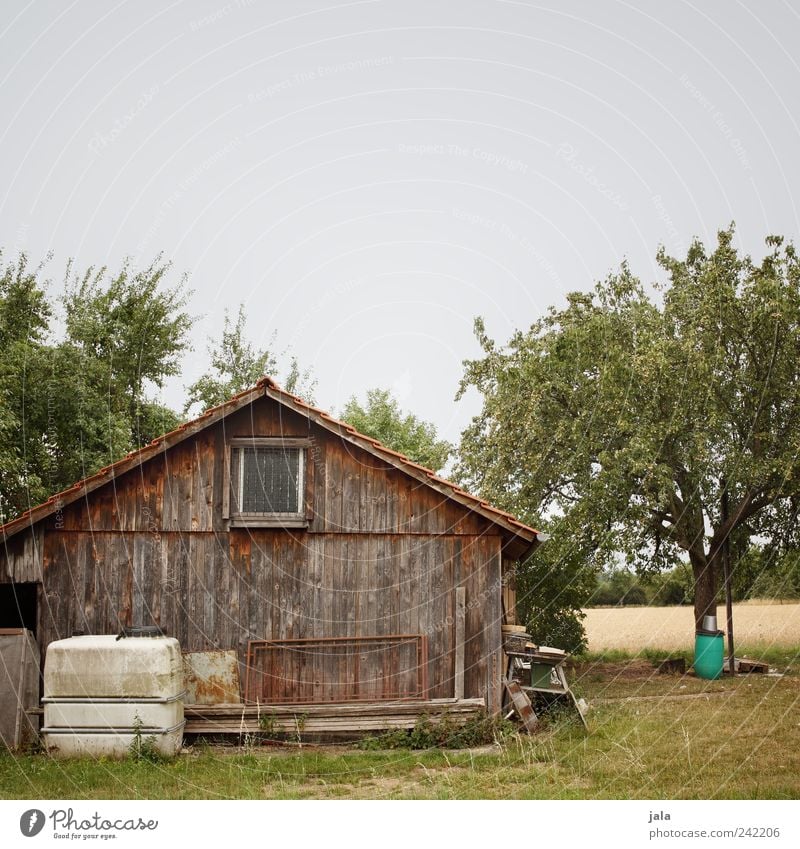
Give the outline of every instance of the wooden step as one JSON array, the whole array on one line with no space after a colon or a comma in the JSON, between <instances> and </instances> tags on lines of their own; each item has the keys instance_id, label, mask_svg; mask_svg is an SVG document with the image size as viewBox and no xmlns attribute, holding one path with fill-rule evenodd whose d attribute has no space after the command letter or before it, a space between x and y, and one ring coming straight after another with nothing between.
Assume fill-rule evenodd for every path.
<instances>
[{"instance_id":1,"label":"wooden step","mask_svg":"<svg viewBox=\"0 0 800 849\"><path fill-rule=\"evenodd\" d=\"M315 735L388 731L396 729L412 729L423 715L435 724L444 719L460 725L481 714L485 709L484 699L442 699L410 702L382 702L302 705L185 705L186 734L254 734L267 732L292 735Z\"/></svg>"}]
</instances>

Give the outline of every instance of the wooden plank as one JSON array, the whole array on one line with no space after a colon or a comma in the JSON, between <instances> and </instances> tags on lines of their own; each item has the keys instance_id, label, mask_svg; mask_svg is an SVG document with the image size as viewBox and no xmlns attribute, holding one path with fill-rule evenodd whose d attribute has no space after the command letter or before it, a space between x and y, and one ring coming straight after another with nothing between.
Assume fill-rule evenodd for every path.
<instances>
[{"instance_id":1,"label":"wooden plank","mask_svg":"<svg viewBox=\"0 0 800 849\"><path fill-rule=\"evenodd\" d=\"M39 582L42 580L43 558L44 528L42 524L31 530L29 541L26 547L26 559L25 570L26 580L30 582Z\"/></svg>"},{"instance_id":2,"label":"wooden plank","mask_svg":"<svg viewBox=\"0 0 800 849\"><path fill-rule=\"evenodd\" d=\"M230 505L231 483L231 449L229 444L224 444L223 449L223 473L222 506L222 516L225 521L230 520Z\"/></svg>"},{"instance_id":3,"label":"wooden plank","mask_svg":"<svg viewBox=\"0 0 800 849\"><path fill-rule=\"evenodd\" d=\"M245 655L247 639L263 638L265 634L258 628L257 615L264 603L257 595L256 560L257 553L250 534L244 530L229 532L231 559L235 563L238 575L239 599L240 659Z\"/></svg>"},{"instance_id":4,"label":"wooden plank","mask_svg":"<svg viewBox=\"0 0 800 849\"><path fill-rule=\"evenodd\" d=\"M517 681L504 679L505 687L508 693L515 711L522 722L526 730L530 733L536 732L539 722L529 698L522 690Z\"/></svg>"},{"instance_id":5,"label":"wooden plank","mask_svg":"<svg viewBox=\"0 0 800 849\"><path fill-rule=\"evenodd\" d=\"M190 520L190 526L193 531L209 531L213 529L214 461L215 456L213 434L206 431L198 436L194 441L194 467L192 485L192 510Z\"/></svg>"},{"instance_id":6,"label":"wooden plank","mask_svg":"<svg viewBox=\"0 0 800 849\"><path fill-rule=\"evenodd\" d=\"M190 606L189 585L190 563L189 540L187 536L181 534L171 536L174 558L177 563L176 578L176 627L175 636L180 642L182 647L188 649L190 628Z\"/></svg>"},{"instance_id":7,"label":"wooden plank","mask_svg":"<svg viewBox=\"0 0 800 849\"><path fill-rule=\"evenodd\" d=\"M330 533L338 533L343 530L342 507L343 488L342 475L342 462L343 452L338 442L328 440L326 444L325 457L325 498L326 502L325 513L325 528Z\"/></svg>"},{"instance_id":8,"label":"wooden plank","mask_svg":"<svg viewBox=\"0 0 800 849\"><path fill-rule=\"evenodd\" d=\"M252 587L252 568L250 550L250 536L242 534L238 536L234 545L233 533L227 534L229 545L228 554L231 565L235 572L232 577L237 583L239 599L237 620L233 623L236 640L233 645L237 645L240 664L240 676L243 680L245 674L244 663L247 643L250 638L254 638L259 635L250 632L251 618L251 606L256 604Z\"/></svg>"},{"instance_id":9,"label":"wooden plank","mask_svg":"<svg viewBox=\"0 0 800 849\"><path fill-rule=\"evenodd\" d=\"M215 533L213 537L212 553L214 578L213 583L213 599L215 627L212 637L216 648L228 650L236 646L236 631L238 627L238 582L235 574L231 568L228 555L227 535Z\"/></svg>"},{"instance_id":10,"label":"wooden plank","mask_svg":"<svg viewBox=\"0 0 800 849\"><path fill-rule=\"evenodd\" d=\"M382 477L382 486L385 497L385 517L384 526L386 533L395 533L398 531L397 510L398 491L396 474L391 469L386 471Z\"/></svg>"},{"instance_id":11,"label":"wooden plank","mask_svg":"<svg viewBox=\"0 0 800 849\"><path fill-rule=\"evenodd\" d=\"M422 538L419 548L420 568L418 606L418 618L417 631L425 636L422 656L420 660L421 667L419 671L420 679L423 685L423 696L428 697L427 687L431 678L430 635L434 624L432 616L435 591L433 577L436 570L434 538Z\"/></svg>"},{"instance_id":12,"label":"wooden plank","mask_svg":"<svg viewBox=\"0 0 800 849\"><path fill-rule=\"evenodd\" d=\"M216 638L217 631L216 618L216 607L214 591L215 585L215 557L216 541L214 536L210 534L203 534L203 611L202 650L220 647Z\"/></svg>"},{"instance_id":13,"label":"wooden plank","mask_svg":"<svg viewBox=\"0 0 800 849\"><path fill-rule=\"evenodd\" d=\"M378 542L375 535L371 534L366 538L367 546L362 545L362 552L366 551L366 557L362 561L362 579L360 589L363 601L361 615L362 634L372 636L379 634L378 615L378 590L377 557ZM368 662L366 668L361 673L362 680L366 678L368 682L367 689L375 694L375 698L380 698L391 692L391 683L386 676L386 667L391 665L390 656L395 653L386 654L373 651L368 653Z\"/></svg>"},{"instance_id":14,"label":"wooden plank","mask_svg":"<svg viewBox=\"0 0 800 849\"><path fill-rule=\"evenodd\" d=\"M286 545L286 535L280 532L274 532L264 536L270 541L273 582L274 614L272 631L273 639L288 639L290 635L290 626L292 610L290 579L287 568Z\"/></svg>"},{"instance_id":15,"label":"wooden plank","mask_svg":"<svg viewBox=\"0 0 800 849\"><path fill-rule=\"evenodd\" d=\"M353 703L328 705L186 705L185 712L187 722L185 730L188 734L207 733L239 734L260 731L259 716L268 716L276 732L295 733L300 719L304 734L338 732L379 731L390 728L413 728L420 716L424 714L434 723L447 717L450 722L463 723L480 714L484 707L482 699L473 699L457 702L449 698L417 702Z\"/></svg>"},{"instance_id":16,"label":"wooden plank","mask_svg":"<svg viewBox=\"0 0 800 849\"><path fill-rule=\"evenodd\" d=\"M379 732L401 729L413 730L418 720L418 716L402 717L387 717L346 720L320 719L310 721L301 710L291 718L270 720L275 734L289 734L294 737L299 732L301 736L333 734L356 734L368 732ZM226 723L204 719L193 719L187 721L184 732L188 734L230 734L235 735L264 733L260 722L256 719L233 720ZM469 721L476 714L471 714L462 717L454 716L449 718L451 722L461 725ZM437 717L431 717L430 721L434 724L441 720Z\"/></svg>"},{"instance_id":17,"label":"wooden plank","mask_svg":"<svg viewBox=\"0 0 800 849\"><path fill-rule=\"evenodd\" d=\"M308 543L308 580L311 592L310 591L309 609L308 614L310 618L306 636L311 637L321 637L326 635L327 631L325 623L325 602L328 596L324 589L325 544L326 538L324 534L316 534L310 536Z\"/></svg>"},{"instance_id":18,"label":"wooden plank","mask_svg":"<svg viewBox=\"0 0 800 849\"><path fill-rule=\"evenodd\" d=\"M342 523L344 532L355 533L360 529L360 504L361 482L360 470L351 457L347 456L343 465Z\"/></svg>"},{"instance_id":19,"label":"wooden plank","mask_svg":"<svg viewBox=\"0 0 800 849\"><path fill-rule=\"evenodd\" d=\"M497 536L486 536L484 540L486 547L483 557L486 564L487 593L486 602L483 607L484 623L484 644L487 657L487 708L490 713L498 713L502 707L504 670L502 627L502 572L501 539Z\"/></svg>"},{"instance_id":20,"label":"wooden plank","mask_svg":"<svg viewBox=\"0 0 800 849\"><path fill-rule=\"evenodd\" d=\"M515 561L504 558L502 562L502 568L504 624L517 624L516 603L516 579L515 575L516 565Z\"/></svg>"},{"instance_id":21,"label":"wooden plank","mask_svg":"<svg viewBox=\"0 0 800 849\"><path fill-rule=\"evenodd\" d=\"M769 671L769 664L760 661L744 658L735 658L734 667L735 672L741 674L748 674L752 673L761 674L767 674ZM724 665L724 671L729 674L729 659L726 658Z\"/></svg>"},{"instance_id":22,"label":"wooden plank","mask_svg":"<svg viewBox=\"0 0 800 849\"><path fill-rule=\"evenodd\" d=\"M120 591L115 595L120 601L118 609L120 621L120 626L132 626L133 586L134 577L133 572L133 561L132 540L125 535L121 535L115 539L120 549L120 554L124 556L124 566L119 572L120 584Z\"/></svg>"},{"instance_id":23,"label":"wooden plank","mask_svg":"<svg viewBox=\"0 0 800 849\"><path fill-rule=\"evenodd\" d=\"M452 593L451 586L445 584L446 545L444 538L434 537L430 544L431 551L429 561L431 565L431 597L429 603L430 617L428 621L429 683L432 688L429 696L441 696L450 695L451 689L449 682L451 671L449 660L450 630L444 626L446 620L447 598Z\"/></svg>"},{"instance_id":24,"label":"wooden plank","mask_svg":"<svg viewBox=\"0 0 800 849\"><path fill-rule=\"evenodd\" d=\"M154 622L160 626L168 636L174 636L173 616L174 612L173 594L175 589L174 585L173 566L169 559L169 552L164 534L159 536L157 541L158 555L158 562L155 566L158 572L158 599L154 614Z\"/></svg>"},{"instance_id":25,"label":"wooden plank","mask_svg":"<svg viewBox=\"0 0 800 849\"><path fill-rule=\"evenodd\" d=\"M465 625L465 694L471 697L485 697L485 682L481 666L483 617L478 605L469 604L466 608ZM462 577L460 585L464 586L470 599L479 599L483 590L481 568L475 564L478 542L471 538L466 538L462 546L460 538L457 544L461 559L459 566Z\"/></svg>"},{"instance_id":26,"label":"wooden plank","mask_svg":"<svg viewBox=\"0 0 800 849\"><path fill-rule=\"evenodd\" d=\"M307 515L309 523L309 531L316 533L324 532L326 528L327 488L326 473L326 442L325 435L316 428L309 438L309 446L306 451L306 465L310 472L310 476L307 476L307 503L311 508Z\"/></svg>"},{"instance_id":27,"label":"wooden plank","mask_svg":"<svg viewBox=\"0 0 800 849\"><path fill-rule=\"evenodd\" d=\"M268 710L270 714L277 716L290 716L298 713L299 706L309 716L324 717L411 715L415 714L466 713L484 708L483 699L471 699L457 700L449 698L411 701L353 702L301 705L253 705L243 704L185 705L185 713L187 717L201 716L223 718L242 716L256 717Z\"/></svg>"},{"instance_id":28,"label":"wooden plank","mask_svg":"<svg viewBox=\"0 0 800 849\"><path fill-rule=\"evenodd\" d=\"M454 632L455 654L454 681L454 697L459 700L464 698L465 627L466 611L466 589L462 586L455 588L455 613Z\"/></svg>"},{"instance_id":29,"label":"wooden plank","mask_svg":"<svg viewBox=\"0 0 800 849\"><path fill-rule=\"evenodd\" d=\"M307 636L319 638L326 634L326 626L324 620L326 615L325 601L329 596L324 589L325 536L320 534L312 537L309 543L309 562L308 579L311 589L309 614L310 618ZM312 682L311 689L311 697L313 701L319 701L324 697L323 688L323 670L319 664L314 664L310 672Z\"/></svg>"},{"instance_id":30,"label":"wooden plank","mask_svg":"<svg viewBox=\"0 0 800 849\"><path fill-rule=\"evenodd\" d=\"M194 459L194 449L192 441L183 444L174 450L173 472L177 477L178 490L176 502L176 518L178 529L185 531L196 530L192 521L194 509L193 503L194 481L197 474Z\"/></svg>"},{"instance_id":31,"label":"wooden plank","mask_svg":"<svg viewBox=\"0 0 800 849\"><path fill-rule=\"evenodd\" d=\"M356 559L358 555L357 538L351 534L345 538L342 554L342 578L339 596L339 623L336 636L355 636L356 608L358 600L356 578ZM345 652L340 654L338 661L339 675L336 680L340 683L339 699L357 698L358 666L357 655Z\"/></svg>"},{"instance_id":32,"label":"wooden plank","mask_svg":"<svg viewBox=\"0 0 800 849\"><path fill-rule=\"evenodd\" d=\"M313 533L320 533L325 531L327 526L328 491L327 468L327 457L328 441L319 434L312 438L312 445L309 451L310 462L314 465L313 512L313 518L308 529Z\"/></svg>"},{"instance_id":33,"label":"wooden plank","mask_svg":"<svg viewBox=\"0 0 800 849\"><path fill-rule=\"evenodd\" d=\"M132 540L132 586L131 625L144 625L149 624L145 617L145 575L147 551L146 537L141 534L134 534Z\"/></svg>"},{"instance_id":34,"label":"wooden plank","mask_svg":"<svg viewBox=\"0 0 800 849\"><path fill-rule=\"evenodd\" d=\"M87 562L90 558L92 539L91 535L81 535L78 546L75 551L75 555L71 561L65 588L69 598L67 619L63 623L66 629L66 636L71 636L76 630L83 631L87 628L84 619L84 586L85 572L87 568Z\"/></svg>"},{"instance_id":35,"label":"wooden plank","mask_svg":"<svg viewBox=\"0 0 800 849\"><path fill-rule=\"evenodd\" d=\"M373 522L373 508L372 504L373 492L373 481L374 471L371 466L370 462L372 458L365 457L363 463L359 467L358 473L359 487L358 497L359 505L359 518L357 526L354 530L372 531L374 527Z\"/></svg>"},{"instance_id":36,"label":"wooden plank","mask_svg":"<svg viewBox=\"0 0 800 849\"><path fill-rule=\"evenodd\" d=\"M35 739L38 728L38 718L30 713L38 707L40 673L39 666L40 651L31 631L20 628L0 629L0 745L12 750L29 746Z\"/></svg>"}]
</instances>

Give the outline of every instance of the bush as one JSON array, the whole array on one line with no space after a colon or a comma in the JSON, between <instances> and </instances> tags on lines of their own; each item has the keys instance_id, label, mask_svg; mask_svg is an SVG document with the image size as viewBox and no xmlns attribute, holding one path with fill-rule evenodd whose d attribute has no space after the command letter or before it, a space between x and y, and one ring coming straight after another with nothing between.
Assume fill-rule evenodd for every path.
<instances>
[{"instance_id":1,"label":"bush","mask_svg":"<svg viewBox=\"0 0 800 849\"><path fill-rule=\"evenodd\" d=\"M129 756L131 760L138 761L146 761L152 763L160 763L168 760L159 750L155 736L149 735L145 737L141 734L143 725L141 719L137 713L134 718L133 727L133 737L129 749Z\"/></svg>"},{"instance_id":2,"label":"bush","mask_svg":"<svg viewBox=\"0 0 800 849\"><path fill-rule=\"evenodd\" d=\"M642 605L648 604L661 605L674 605L687 604L693 602L693 586L691 574L685 566L679 565L668 571L640 576L626 569L617 569L602 574L598 577L596 587L588 602L590 606Z\"/></svg>"},{"instance_id":3,"label":"bush","mask_svg":"<svg viewBox=\"0 0 800 849\"><path fill-rule=\"evenodd\" d=\"M534 608L531 612L527 625L528 632L537 644L546 645L559 648L573 654L581 654L587 647L587 638L582 623L584 615L580 610L543 608Z\"/></svg>"},{"instance_id":4,"label":"bush","mask_svg":"<svg viewBox=\"0 0 800 849\"><path fill-rule=\"evenodd\" d=\"M399 730L365 738L359 744L360 748L369 750L402 748L415 750L436 748L459 749L468 748L497 742L510 735L515 729L512 723L500 716L491 716L484 712L462 724L446 715L436 722L424 715L419 717L411 731Z\"/></svg>"},{"instance_id":5,"label":"bush","mask_svg":"<svg viewBox=\"0 0 800 849\"><path fill-rule=\"evenodd\" d=\"M597 588L588 601L589 606L613 606L619 604L621 597L619 590L607 582L601 581Z\"/></svg>"},{"instance_id":6,"label":"bush","mask_svg":"<svg viewBox=\"0 0 800 849\"><path fill-rule=\"evenodd\" d=\"M638 585L633 585L625 592L621 600L621 604L626 605L646 605L648 602L647 596L643 588Z\"/></svg>"},{"instance_id":7,"label":"bush","mask_svg":"<svg viewBox=\"0 0 800 849\"><path fill-rule=\"evenodd\" d=\"M652 603L657 605L666 606L687 604L688 600L688 594L685 586L677 578L669 577L657 588L652 597Z\"/></svg>"}]
</instances>

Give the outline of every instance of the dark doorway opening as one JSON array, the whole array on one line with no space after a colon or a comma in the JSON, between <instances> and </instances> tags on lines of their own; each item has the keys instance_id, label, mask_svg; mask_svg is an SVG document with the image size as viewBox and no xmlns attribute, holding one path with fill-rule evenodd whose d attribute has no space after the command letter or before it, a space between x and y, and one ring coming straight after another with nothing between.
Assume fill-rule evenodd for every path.
<instances>
[{"instance_id":1,"label":"dark doorway opening","mask_svg":"<svg viewBox=\"0 0 800 849\"><path fill-rule=\"evenodd\" d=\"M11 583L9 584L0 584L0 628L25 628L31 631L36 635L38 583Z\"/></svg>"}]
</instances>

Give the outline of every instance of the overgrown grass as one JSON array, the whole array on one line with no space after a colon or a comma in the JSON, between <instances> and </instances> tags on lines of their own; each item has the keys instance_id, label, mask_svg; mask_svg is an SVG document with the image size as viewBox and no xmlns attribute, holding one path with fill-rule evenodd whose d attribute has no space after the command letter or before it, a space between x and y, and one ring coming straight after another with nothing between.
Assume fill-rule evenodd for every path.
<instances>
[{"instance_id":1,"label":"overgrown grass","mask_svg":"<svg viewBox=\"0 0 800 849\"><path fill-rule=\"evenodd\" d=\"M755 675L706 682L689 676L650 675L627 681L620 673L624 666L606 668L598 681L582 675L575 687L591 704L589 736L573 723L556 721L536 736L513 733L491 746L454 751L436 748L365 751L350 747L271 748L255 745L239 748L198 746L170 762L155 763L145 760L56 761L45 755L0 754L0 794L3 798L82 799L107 798L246 798L250 799L333 798L572 798L576 799L613 798L669 799L676 798L798 798L800 791L800 680L796 662L790 674L778 678Z\"/></svg>"},{"instance_id":2,"label":"overgrown grass","mask_svg":"<svg viewBox=\"0 0 800 849\"><path fill-rule=\"evenodd\" d=\"M435 748L456 749L464 749L496 743L500 745L516 732L516 725L500 716L491 716L484 713L463 723L458 723L446 716L435 722L423 715L417 721L414 728L410 730L399 729L382 734L367 737L359 742L358 748L365 750L396 749L422 750Z\"/></svg>"}]
</instances>

